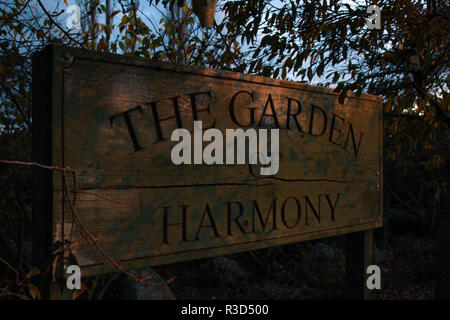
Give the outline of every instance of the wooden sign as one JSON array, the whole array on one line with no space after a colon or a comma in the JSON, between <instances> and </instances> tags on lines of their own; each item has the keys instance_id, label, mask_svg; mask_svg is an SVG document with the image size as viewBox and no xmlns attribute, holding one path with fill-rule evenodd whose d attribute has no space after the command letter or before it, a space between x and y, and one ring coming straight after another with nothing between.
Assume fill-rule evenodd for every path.
<instances>
[{"instance_id":1,"label":"wooden sign","mask_svg":"<svg viewBox=\"0 0 450 320\"><path fill-rule=\"evenodd\" d=\"M76 209L84 225L109 255L128 268L151 266L226 254L372 229L382 226L382 114L380 98L368 95L350 96L341 105L332 89L293 82L195 67L175 65L110 54L102 54L52 45L34 57L33 118L34 159L42 163L62 167L69 167L77 171ZM179 127L193 132L195 121L202 121L203 129L216 128L223 132L227 129L279 129L279 169L276 175L260 175L256 164L174 164L171 160L171 149L178 143L171 140L171 133ZM43 257L53 241L68 239L74 242L73 251L85 276L111 271L111 267L92 252L86 241L81 241L68 204L62 197L61 174L37 169L33 217L38 234L35 238L35 258Z\"/></svg>"}]
</instances>

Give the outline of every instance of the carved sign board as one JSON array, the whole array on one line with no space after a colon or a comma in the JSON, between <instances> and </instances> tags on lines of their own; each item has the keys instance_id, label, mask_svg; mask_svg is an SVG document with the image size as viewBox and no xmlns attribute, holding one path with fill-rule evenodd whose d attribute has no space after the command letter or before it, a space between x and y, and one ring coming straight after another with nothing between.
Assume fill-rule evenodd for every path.
<instances>
[{"instance_id":1,"label":"carved sign board","mask_svg":"<svg viewBox=\"0 0 450 320\"><path fill-rule=\"evenodd\" d=\"M34 57L33 123L34 159L53 166L68 167L77 170L76 200L75 207L82 222L106 252L126 267L137 268L238 252L366 230L380 227L382 223L382 116L380 98L368 95L350 96L341 105L333 89L230 72L156 62L116 55L95 53L53 45ZM244 164L189 164L176 165L171 162L171 150L177 143L170 140L172 131L181 127L193 132L194 120L202 121L204 128L214 127L220 130L243 128L279 128L279 172L272 176L260 176L254 165ZM78 227L72 225L71 209L62 197L62 179L58 172L48 173L37 168L34 210L35 230L43 230L36 239L36 257L45 253L41 247L62 239L78 240ZM73 251L86 276L112 270L100 257L93 254L86 241L75 241Z\"/></svg>"}]
</instances>

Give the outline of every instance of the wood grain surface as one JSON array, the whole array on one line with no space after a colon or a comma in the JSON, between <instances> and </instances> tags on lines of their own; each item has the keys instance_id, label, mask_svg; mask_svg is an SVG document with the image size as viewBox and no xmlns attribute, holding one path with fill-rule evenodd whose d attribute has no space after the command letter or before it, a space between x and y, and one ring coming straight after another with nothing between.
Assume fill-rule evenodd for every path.
<instances>
[{"instance_id":1,"label":"wood grain surface","mask_svg":"<svg viewBox=\"0 0 450 320\"><path fill-rule=\"evenodd\" d=\"M44 70L51 70L53 76L45 78L48 83L35 83L36 88L51 85L51 105L41 98L34 99L33 112L42 114L35 118L37 128L51 128L51 133L35 138L35 149L51 143L50 155L40 155L36 160L51 158L51 165L71 167L78 172L76 209L85 225L108 254L128 268L159 265L338 235L376 228L382 226L382 114L380 97L366 95L358 97L351 95L341 105L332 89L294 82L188 66L174 65L117 55L96 53L53 45L33 59L48 66ZM202 120L204 128L213 127L220 129L255 128L280 128L280 168L276 176L259 176L258 165L174 165L170 160L171 149L177 143L170 141L171 132L179 127L193 131L193 120ZM63 202L61 176L55 172L51 178L52 191L40 190L35 208L46 208L39 201L52 201L50 214L47 209L33 211L34 219L48 221L52 230L41 226L42 237L50 231L54 241L62 239L78 239L77 227L73 225L69 206ZM111 271L111 267L93 253L85 241L78 241L73 251L83 269L83 276Z\"/></svg>"}]
</instances>

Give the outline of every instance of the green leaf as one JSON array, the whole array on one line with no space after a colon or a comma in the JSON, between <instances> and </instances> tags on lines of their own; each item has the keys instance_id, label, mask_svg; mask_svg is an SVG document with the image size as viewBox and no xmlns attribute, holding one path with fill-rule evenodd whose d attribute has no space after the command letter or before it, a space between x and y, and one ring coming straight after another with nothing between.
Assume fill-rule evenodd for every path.
<instances>
[{"instance_id":1,"label":"green leaf","mask_svg":"<svg viewBox=\"0 0 450 320\"><path fill-rule=\"evenodd\" d=\"M318 77L322 76L324 69L324 64L322 64L324 63L320 64L316 71L318 76L320 76Z\"/></svg>"},{"instance_id":2,"label":"green leaf","mask_svg":"<svg viewBox=\"0 0 450 320\"><path fill-rule=\"evenodd\" d=\"M32 277L37 275L40 274L40 270L38 268L34 267L28 272L28 273L25 278L26 279L31 279Z\"/></svg>"},{"instance_id":3,"label":"green leaf","mask_svg":"<svg viewBox=\"0 0 450 320\"><path fill-rule=\"evenodd\" d=\"M335 83L339 80L340 77L338 72L335 72L333 77L332 82Z\"/></svg>"},{"instance_id":4,"label":"green leaf","mask_svg":"<svg viewBox=\"0 0 450 320\"><path fill-rule=\"evenodd\" d=\"M344 104L347 92L346 88L345 90L342 91L339 95L338 101L340 104Z\"/></svg>"},{"instance_id":5,"label":"green leaf","mask_svg":"<svg viewBox=\"0 0 450 320\"><path fill-rule=\"evenodd\" d=\"M42 298L41 294L39 290L35 285L31 284L29 284L28 287L29 292L33 300L37 300Z\"/></svg>"}]
</instances>

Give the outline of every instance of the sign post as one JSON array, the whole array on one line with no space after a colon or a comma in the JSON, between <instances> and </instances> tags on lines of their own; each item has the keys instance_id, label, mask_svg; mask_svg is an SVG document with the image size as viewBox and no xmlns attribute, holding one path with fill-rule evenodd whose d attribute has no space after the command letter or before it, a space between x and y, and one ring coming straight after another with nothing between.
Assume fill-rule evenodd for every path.
<instances>
[{"instance_id":1,"label":"sign post","mask_svg":"<svg viewBox=\"0 0 450 320\"><path fill-rule=\"evenodd\" d=\"M51 244L58 241L70 243L71 253L76 257L84 277L113 271L114 267L93 253L91 247L82 239L73 219L73 209L63 195L65 191L77 198L75 208L79 219L108 255L126 268L139 268L227 254L339 235L348 234L348 272L359 274L363 263L362 235L382 225L382 98L369 95L349 96L341 105L332 89L294 82L188 66L176 65L117 55L99 53L53 45L33 57L33 159L47 165L71 168L77 172L76 184L70 180L70 191L58 171L45 173L36 168L33 210L35 229L34 256L39 265L48 260ZM260 175L261 164L250 163L251 137L246 136L251 128L260 135L263 130L279 130L279 162L275 175ZM191 164L175 164L171 155L178 142L170 140L175 129L186 129L192 136ZM223 160L216 154L215 163L206 163L206 150L212 141L205 136L208 129L217 129L214 133L222 138ZM228 156L229 149L238 150L241 142L245 148L245 163L239 162L239 155ZM195 131L194 123L201 123L204 134ZM231 140L226 140L229 130L235 130Z\"/></svg>"},{"instance_id":2,"label":"sign post","mask_svg":"<svg viewBox=\"0 0 450 320\"><path fill-rule=\"evenodd\" d=\"M372 254L373 232L374 231L370 230L352 233L346 235L346 264L345 266L346 270L344 294L345 299L356 300L362 299L367 300L371 300L371 291L368 289L366 284L367 280L367 267L372 264Z\"/></svg>"}]
</instances>

